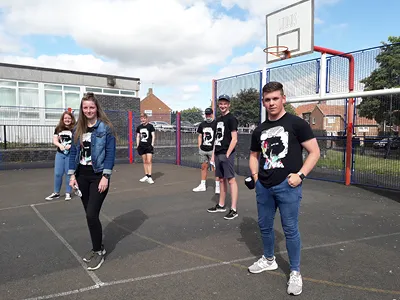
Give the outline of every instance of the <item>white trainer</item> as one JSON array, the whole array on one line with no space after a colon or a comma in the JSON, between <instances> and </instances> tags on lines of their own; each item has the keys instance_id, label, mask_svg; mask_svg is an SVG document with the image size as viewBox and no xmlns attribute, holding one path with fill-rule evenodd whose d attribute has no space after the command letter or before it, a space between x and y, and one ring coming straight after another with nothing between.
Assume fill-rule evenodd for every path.
<instances>
[{"instance_id":1,"label":"white trainer","mask_svg":"<svg viewBox=\"0 0 400 300\"><path fill-rule=\"evenodd\" d=\"M142 182L147 182L148 177L146 176L145 176L138 181Z\"/></svg>"},{"instance_id":2,"label":"white trainer","mask_svg":"<svg viewBox=\"0 0 400 300\"><path fill-rule=\"evenodd\" d=\"M248 271L251 273L260 273L264 271L269 271L278 269L278 264L276 263L275 256L272 261L267 260L264 255L261 258L248 268Z\"/></svg>"},{"instance_id":3,"label":"white trainer","mask_svg":"<svg viewBox=\"0 0 400 300\"><path fill-rule=\"evenodd\" d=\"M195 192L202 192L206 191L206 186L203 184L201 184L195 188L194 187L192 191Z\"/></svg>"},{"instance_id":4,"label":"white trainer","mask_svg":"<svg viewBox=\"0 0 400 300\"><path fill-rule=\"evenodd\" d=\"M290 295L294 295L296 296L301 294L302 292L302 285L303 285L302 281L302 277L299 271L292 271L290 274L290 278L287 284L288 284L287 293Z\"/></svg>"},{"instance_id":5,"label":"white trainer","mask_svg":"<svg viewBox=\"0 0 400 300\"><path fill-rule=\"evenodd\" d=\"M153 181L152 177L148 177L147 182L150 184L154 184L154 179Z\"/></svg>"},{"instance_id":6,"label":"white trainer","mask_svg":"<svg viewBox=\"0 0 400 300\"><path fill-rule=\"evenodd\" d=\"M65 196L65 201L67 201L71 200L71 194L70 193L66 193Z\"/></svg>"}]
</instances>

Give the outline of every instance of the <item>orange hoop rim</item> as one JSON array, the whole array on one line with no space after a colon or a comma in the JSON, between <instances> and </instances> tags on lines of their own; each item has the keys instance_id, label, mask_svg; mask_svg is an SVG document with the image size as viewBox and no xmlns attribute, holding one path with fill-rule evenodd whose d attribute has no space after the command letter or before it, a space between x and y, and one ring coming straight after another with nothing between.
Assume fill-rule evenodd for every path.
<instances>
[{"instance_id":1,"label":"orange hoop rim","mask_svg":"<svg viewBox=\"0 0 400 300\"><path fill-rule=\"evenodd\" d=\"M281 57L282 54L284 54L288 57L285 58L290 58L290 52L288 47L286 46L272 46L265 48L263 51L266 53L273 55L277 57ZM275 49L275 51L272 51L272 49Z\"/></svg>"}]
</instances>

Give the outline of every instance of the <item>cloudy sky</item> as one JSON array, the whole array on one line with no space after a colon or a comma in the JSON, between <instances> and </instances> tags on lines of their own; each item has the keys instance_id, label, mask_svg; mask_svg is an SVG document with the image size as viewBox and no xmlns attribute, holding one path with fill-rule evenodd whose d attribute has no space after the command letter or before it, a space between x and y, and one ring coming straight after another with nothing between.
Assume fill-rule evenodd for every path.
<instances>
[{"instance_id":1,"label":"cloudy sky","mask_svg":"<svg viewBox=\"0 0 400 300\"><path fill-rule=\"evenodd\" d=\"M204 0L0 0L0 61L10 63L129 76L141 78L141 98L145 97L148 88L153 87L155 94L176 111L195 106L203 109L208 106L211 98L211 80L263 68L265 63L265 57L262 51L265 46L265 15L275 10L293 3L298 0L224 0L220 1ZM350 51L378 45L390 35L398 35L400 0L385 0L385 5L365 5L376 4L375 0L315 0L315 44L344 51ZM317 57L316 53L300 59Z\"/></svg>"}]
</instances>

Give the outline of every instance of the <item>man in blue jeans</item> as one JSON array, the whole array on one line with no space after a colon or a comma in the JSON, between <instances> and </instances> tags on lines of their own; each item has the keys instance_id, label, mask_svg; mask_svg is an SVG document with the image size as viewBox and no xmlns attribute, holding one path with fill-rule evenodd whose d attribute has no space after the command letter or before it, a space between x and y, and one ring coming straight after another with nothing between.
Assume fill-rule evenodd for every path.
<instances>
[{"instance_id":1,"label":"man in blue jeans","mask_svg":"<svg viewBox=\"0 0 400 300\"><path fill-rule=\"evenodd\" d=\"M282 225L286 240L286 246L290 263L290 277L288 284L287 293L293 295L300 295L302 291L302 278L300 272L300 259L301 243L298 222L300 203L302 196L302 180L309 174L316 164L320 155L320 150L309 124L304 120L285 111L284 106L286 102L282 84L278 82L270 82L263 87L263 104L267 112L267 120L257 127L252 134L249 166L255 183L258 215L258 223L260 228L264 251L264 255L247 269L252 273L260 273L264 271L276 270L278 266L275 260L274 251L274 218L278 207L280 212ZM309 153L303 164L302 153L303 147Z\"/></svg>"}]
</instances>

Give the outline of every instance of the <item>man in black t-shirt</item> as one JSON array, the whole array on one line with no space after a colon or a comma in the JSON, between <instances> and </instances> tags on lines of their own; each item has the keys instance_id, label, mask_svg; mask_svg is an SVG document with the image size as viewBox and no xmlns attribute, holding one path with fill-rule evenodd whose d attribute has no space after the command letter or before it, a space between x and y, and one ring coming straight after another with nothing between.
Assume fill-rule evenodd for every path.
<instances>
[{"instance_id":1,"label":"man in black t-shirt","mask_svg":"<svg viewBox=\"0 0 400 300\"><path fill-rule=\"evenodd\" d=\"M212 161L214 145L215 137L216 126L216 122L213 117L213 112L212 108L207 108L205 111L206 120L201 123L198 127L197 131L198 135L198 140L199 154L201 166L201 182L199 186L193 189L194 192L199 192L206 191L206 182L208 165L209 163L213 164L214 162ZM217 176L215 179L215 193L219 195L220 191L219 179Z\"/></svg>"},{"instance_id":2,"label":"man in black t-shirt","mask_svg":"<svg viewBox=\"0 0 400 300\"><path fill-rule=\"evenodd\" d=\"M218 98L218 106L222 115L216 119L216 135L214 145L214 154L216 170L216 177L220 177L220 192L219 203L213 207L208 209L208 212L226 212L225 201L228 183L230 187L231 197L231 208L227 215L223 218L230 220L238 217L237 208L238 192L238 188L235 176L235 170L234 166L235 156L235 149L237 142L237 138L238 120L229 112L230 104L230 97L227 95L220 95Z\"/></svg>"},{"instance_id":3,"label":"man in black t-shirt","mask_svg":"<svg viewBox=\"0 0 400 300\"><path fill-rule=\"evenodd\" d=\"M140 116L141 125L138 126L136 130L137 135L136 137L138 154L142 157L143 161L145 176L139 180L142 182L146 182L150 184L154 184L154 181L151 175L152 171L152 157L154 153L155 132L155 128L152 124L148 123L148 118L147 114L143 113Z\"/></svg>"},{"instance_id":4,"label":"man in black t-shirt","mask_svg":"<svg viewBox=\"0 0 400 300\"><path fill-rule=\"evenodd\" d=\"M308 123L304 120L285 111L284 106L286 99L281 82L270 82L263 87L263 104L267 111L267 120L257 127L252 135L249 166L255 183L259 225L263 242L264 254L259 260L249 267L250 273L259 273L269 270L276 270L278 266L275 260L274 251L274 231L273 227L276 210L278 207L281 217L281 221L286 240L286 245L290 263L290 277L287 290L288 294L297 295L301 294L303 285L300 270L300 255L301 243L298 225L298 218L302 193L302 180L309 174L316 164L320 155L318 144ZM303 148L307 150L308 156L304 163L302 156Z\"/></svg>"}]
</instances>

